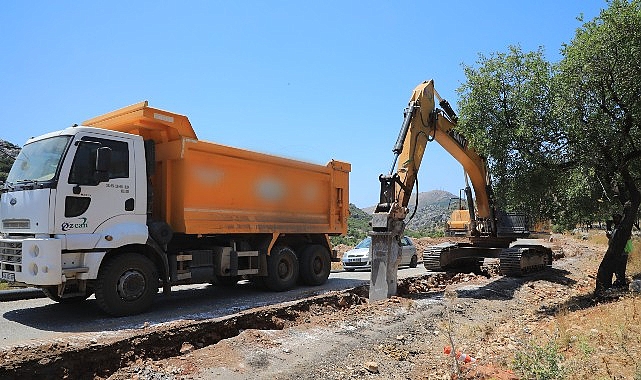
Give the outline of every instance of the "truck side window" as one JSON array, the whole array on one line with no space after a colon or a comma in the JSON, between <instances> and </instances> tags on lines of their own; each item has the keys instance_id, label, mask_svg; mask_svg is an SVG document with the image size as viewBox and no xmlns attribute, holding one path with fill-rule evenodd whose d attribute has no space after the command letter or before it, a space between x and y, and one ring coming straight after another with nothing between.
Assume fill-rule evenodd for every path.
<instances>
[{"instance_id":1,"label":"truck side window","mask_svg":"<svg viewBox=\"0 0 641 380\"><path fill-rule=\"evenodd\" d=\"M111 164L109 168L109 179L120 178L129 178L129 157L128 144L125 142L86 136L81 139L87 141L96 142L100 144L83 144L78 147L72 166L69 177L69 183L84 183L83 179L79 177L79 173L87 173L88 166L92 164L95 154L96 149L101 146L111 148Z\"/></svg>"}]
</instances>

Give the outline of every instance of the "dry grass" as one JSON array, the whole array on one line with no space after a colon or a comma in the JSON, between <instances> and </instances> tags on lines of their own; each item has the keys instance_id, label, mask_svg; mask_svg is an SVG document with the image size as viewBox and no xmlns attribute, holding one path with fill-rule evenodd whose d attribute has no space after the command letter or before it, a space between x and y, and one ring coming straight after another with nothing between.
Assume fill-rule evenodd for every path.
<instances>
[{"instance_id":1,"label":"dry grass","mask_svg":"<svg viewBox=\"0 0 641 380\"><path fill-rule=\"evenodd\" d=\"M608 239L604 231L596 230L598 231L592 232L590 233L588 239L590 242L595 244L602 245L606 247L607 247L608 243Z\"/></svg>"},{"instance_id":2,"label":"dry grass","mask_svg":"<svg viewBox=\"0 0 641 380\"><path fill-rule=\"evenodd\" d=\"M635 358L641 358L641 298L638 294L623 292L620 298L572 312L566 310L560 312L543 328L543 332L536 341L543 347L550 343L557 347L562 356L561 363L567 371L566 375L568 379L603 378L620 378L641 379L641 366ZM633 250L630 254L627 269L627 276L636 279L641 279L641 238L633 237ZM588 242L607 247L608 239L602 231L596 231L588 236Z\"/></svg>"},{"instance_id":3,"label":"dry grass","mask_svg":"<svg viewBox=\"0 0 641 380\"><path fill-rule=\"evenodd\" d=\"M557 316L556 321L548 327L548 333L555 336L554 340L564 357L563 361L564 367L568 369L572 379L596 378L632 378L639 373L635 358L641 357L641 300L637 297L627 297L616 301L571 313L563 313Z\"/></svg>"},{"instance_id":4,"label":"dry grass","mask_svg":"<svg viewBox=\"0 0 641 380\"><path fill-rule=\"evenodd\" d=\"M641 279L641 238L636 237L632 239L633 243L633 250L630 254L628 260L627 273L631 276L636 279Z\"/></svg>"},{"instance_id":5,"label":"dry grass","mask_svg":"<svg viewBox=\"0 0 641 380\"><path fill-rule=\"evenodd\" d=\"M637 236L632 238L633 246L633 251L629 255L627 269L627 276L637 279L641 279L641 238ZM607 247L608 243L608 239L603 231L595 230L589 234L588 238L588 242Z\"/></svg>"}]
</instances>

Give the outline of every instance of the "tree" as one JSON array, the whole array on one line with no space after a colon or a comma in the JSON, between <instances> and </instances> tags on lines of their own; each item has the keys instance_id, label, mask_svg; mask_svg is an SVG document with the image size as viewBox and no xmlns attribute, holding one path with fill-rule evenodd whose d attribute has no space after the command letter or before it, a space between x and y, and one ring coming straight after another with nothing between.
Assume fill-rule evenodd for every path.
<instances>
[{"instance_id":1,"label":"tree","mask_svg":"<svg viewBox=\"0 0 641 380\"><path fill-rule=\"evenodd\" d=\"M523 52L519 46L510 46L508 53L495 53L488 56L480 55L476 67L464 66L467 81L458 89L460 118L458 127L479 153L487 157L490 170L492 174L497 201L503 208L524 210L534 217L545 218L557 211L552 201L558 172L559 152L567 140L558 127L558 119L553 113L554 94L552 85L553 67L545 60L542 48L534 52Z\"/></svg>"},{"instance_id":2,"label":"tree","mask_svg":"<svg viewBox=\"0 0 641 380\"><path fill-rule=\"evenodd\" d=\"M4 140L0 140L0 182L4 182L6 179L10 169L20 149L19 147Z\"/></svg>"},{"instance_id":3,"label":"tree","mask_svg":"<svg viewBox=\"0 0 641 380\"><path fill-rule=\"evenodd\" d=\"M461 121L458 126L476 149L487 156L495 182L496 194L513 206L523 208L536 217L550 217L566 225L604 217L608 212L624 209L624 231L620 236L628 236L639 211L641 171L640 131L641 109L641 0L612 0L599 16L578 29L573 40L562 49L563 58L556 66L545 61L542 50L524 53L519 47L510 47L509 52L479 57L478 68L464 67L467 80L459 89Z\"/></svg>"},{"instance_id":4,"label":"tree","mask_svg":"<svg viewBox=\"0 0 641 380\"><path fill-rule=\"evenodd\" d=\"M568 154L579 159L583 165L592 169L603 185L605 191L610 193L619 204L617 208L623 207L620 241L612 242L613 249L622 250L636 220L641 200L639 188L641 178L641 0L611 0L607 9L602 10L600 15L577 30L574 39L562 49L563 58L559 65L559 74L557 80L559 88L559 108L565 110L563 123L568 137Z\"/></svg>"}]
</instances>

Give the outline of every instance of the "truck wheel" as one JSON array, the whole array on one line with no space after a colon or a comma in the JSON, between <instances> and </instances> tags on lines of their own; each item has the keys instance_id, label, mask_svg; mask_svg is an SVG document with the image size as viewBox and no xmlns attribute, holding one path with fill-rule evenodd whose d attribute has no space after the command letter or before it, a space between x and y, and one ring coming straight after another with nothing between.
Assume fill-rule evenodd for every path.
<instances>
[{"instance_id":1,"label":"truck wheel","mask_svg":"<svg viewBox=\"0 0 641 380\"><path fill-rule=\"evenodd\" d=\"M71 297L67 297L63 298L58 295L58 286L48 286L41 289L45 295L50 299L56 302L64 304L75 303L84 301L93 294L93 290L88 287L86 293L83 297L83 295Z\"/></svg>"},{"instance_id":2,"label":"truck wheel","mask_svg":"<svg viewBox=\"0 0 641 380\"><path fill-rule=\"evenodd\" d=\"M326 282L331 270L331 263L329 253L326 248L321 245L308 245L303 251L301 255L300 270L300 275L303 282L308 285L320 285Z\"/></svg>"},{"instance_id":3,"label":"truck wheel","mask_svg":"<svg viewBox=\"0 0 641 380\"><path fill-rule=\"evenodd\" d=\"M107 313L116 316L131 315L141 313L150 307L158 290L159 282L159 276L155 265L146 257L137 253L125 253L110 258L101 266L98 276L95 294L99 307Z\"/></svg>"},{"instance_id":4,"label":"truck wheel","mask_svg":"<svg viewBox=\"0 0 641 380\"><path fill-rule=\"evenodd\" d=\"M295 253L291 248L284 246L279 246L272 249L270 256L267 259L267 266L268 274L264 281L264 285L268 288L274 291L284 291L293 288L296 284L299 274L299 269L298 260Z\"/></svg>"}]
</instances>

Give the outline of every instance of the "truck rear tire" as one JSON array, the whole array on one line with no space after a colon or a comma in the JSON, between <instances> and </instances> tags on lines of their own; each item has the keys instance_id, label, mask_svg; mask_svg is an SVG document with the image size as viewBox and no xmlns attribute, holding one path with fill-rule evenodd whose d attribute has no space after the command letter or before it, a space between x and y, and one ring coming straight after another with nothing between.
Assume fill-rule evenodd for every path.
<instances>
[{"instance_id":1,"label":"truck rear tire","mask_svg":"<svg viewBox=\"0 0 641 380\"><path fill-rule=\"evenodd\" d=\"M97 302L100 308L107 313L114 316L121 316L137 314L149 309L158 290L159 282L159 275L153 262L142 254L134 253L124 253L109 258L101 267L98 274L95 293Z\"/></svg>"},{"instance_id":2,"label":"truck rear tire","mask_svg":"<svg viewBox=\"0 0 641 380\"><path fill-rule=\"evenodd\" d=\"M293 288L297 282L299 274L299 264L295 253L291 248L284 246L278 246L273 248L270 255L267 259L267 266L268 274L264 281L264 285L271 290L276 291L285 291Z\"/></svg>"},{"instance_id":3,"label":"truck rear tire","mask_svg":"<svg viewBox=\"0 0 641 380\"><path fill-rule=\"evenodd\" d=\"M321 245L308 245L303 251L301 255L300 266L300 276L303 283L309 285L315 286L320 285L326 282L329 276L331 269L331 262L329 254L326 248Z\"/></svg>"}]
</instances>

